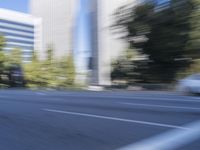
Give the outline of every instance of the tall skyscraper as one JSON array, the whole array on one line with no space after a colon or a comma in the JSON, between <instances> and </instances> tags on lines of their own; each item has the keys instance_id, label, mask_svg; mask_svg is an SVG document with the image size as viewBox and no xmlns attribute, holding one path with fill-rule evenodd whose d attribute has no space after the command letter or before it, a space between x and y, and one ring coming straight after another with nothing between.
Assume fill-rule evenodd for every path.
<instances>
[{"instance_id":1,"label":"tall skyscraper","mask_svg":"<svg viewBox=\"0 0 200 150\"><path fill-rule=\"evenodd\" d=\"M94 68L93 67L92 83L100 85L110 85L111 83L111 75L112 67L111 65L113 60L117 59L123 51L125 51L128 47L128 43L127 43L121 39L119 39L119 34L113 34L112 30L111 29L111 25L113 25L115 17L114 14L117 9L122 6L129 3L133 5L136 3L136 0L91 0L91 4L93 8L92 11L93 29L92 27L93 33L93 39L92 37L93 43L92 42L93 47L92 52Z\"/></svg>"},{"instance_id":2,"label":"tall skyscraper","mask_svg":"<svg viewBox=\"0 0 200 150\"><path fill-rule=\"evenodd\" d=\"M41 59L45 59L46 55L46 50L50 47L52 47L55 51L54 55L56 59L64 56L72 52L73 47L72 43L74 27L75 19L76 4L76 0L31 0L30 3L30 13L35 16L37 17L41 17L43 20L42 29L43 29L42 50L38 52Z\"/></svg>"}]
</instances>

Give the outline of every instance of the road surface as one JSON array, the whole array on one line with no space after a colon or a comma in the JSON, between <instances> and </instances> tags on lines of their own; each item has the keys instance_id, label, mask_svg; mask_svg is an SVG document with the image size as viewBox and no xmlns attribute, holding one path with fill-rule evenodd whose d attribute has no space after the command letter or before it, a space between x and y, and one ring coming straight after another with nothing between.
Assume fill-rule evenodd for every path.
<instances>
[{"instance_id":1,"label":"road surface","mask_svg":"<svg viewBox=\"0 0 200 150\"><path fill-rule=\"evenodd\" d=\"M165 92L90 92L39 91L18 90L0 90L0 149L5 150L174 150L200 150L200 97L179 95L175 93Z\"/></svg>"}]
</instances>

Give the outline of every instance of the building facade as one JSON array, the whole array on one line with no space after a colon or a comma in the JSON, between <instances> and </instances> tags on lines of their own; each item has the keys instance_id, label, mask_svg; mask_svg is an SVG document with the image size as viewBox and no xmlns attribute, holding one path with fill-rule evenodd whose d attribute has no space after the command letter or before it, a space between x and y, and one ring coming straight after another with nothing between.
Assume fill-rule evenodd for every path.
<instances>
[{"instance_id":1,"label":"building facade","mask_svg":"<svg viewBox=\"0 0 200 150\"><path fill-rule=\"evenodd\" d=\"M93 62L94 66L93 70L92 81L93 84L102 85L111 85L111 82L112 62L118 58L128 47L128 43L125 41L119 38L120 37L119 33L115 35L111 29L111 27L115 21L115 17L114 14L117 9L122 6L127 4L134 5L136 4L136 0L91 0L91 4L93 8L92 11L93 16L92 14L93 25L92 29L93 43L92 42L93 48Z\"/></svg>"},{"instance_id":2,"label":"building facade","mask_svg":"<svg viewBox=\"0 0 200 150\"><path fill-rule=\"evenodd\" d=\"M0 9L0 35L4 36L6 43L4 50L9 53L12 49L17 48L21 49L22 51L23 57L22 55L24 63L25 62L29 62L31 61L34 49L40 50L41 48L41 43L42 31L41 33L42 27L41 29L42 20L39 18L34 17L30 15L18 12L5 9Z\"/></svg>"},{"instance_id":3,"label":"building facade","mask_svg":"<svg viewBox=\"0 0 200 150\"><path fill-rule=\"evenodd\" d=\"M41 17L43 21L42 25L43 33L42 31L43 36L42 41L42 48L40 52L39 50L39 55L41 59L45 59L46 57L46 52L48 48L53 48L54 50L54 54L55 58L60 58L72 52L73 46L72 42L74 29L73 29L75 21L74 22L76 7L75 9L76 4L76 0L31 0L30 3L30 12L32 15L37 17Z\"/></svg>"},{"instance_id":4,"label":"building facade","mask_svg":"<svg viewBox=\"0 0 200 150\"><path fill-rule=\"evenodd\" d=\"M112 69L111 64L113 60L120 56L123 51L127 49L128 45L125 41L120 40L117 35L113 34L110 27L113 23L114 19L113 15L116 9L125 4L129 2L133 4L137 0L41 0L31 0L31 14L43 19L43 48L40 54L40 58L45 58L45 52L50 44L53 48L55 53L54 56L58 58L63 56L68 53L73 52L75 60L76 68L77 73L82 72L79 74L86 73L89 77L88 84L99 85L111 85L111 73ZM77 79L85 79L80 77Z\"/></svg>"}]
</instances>

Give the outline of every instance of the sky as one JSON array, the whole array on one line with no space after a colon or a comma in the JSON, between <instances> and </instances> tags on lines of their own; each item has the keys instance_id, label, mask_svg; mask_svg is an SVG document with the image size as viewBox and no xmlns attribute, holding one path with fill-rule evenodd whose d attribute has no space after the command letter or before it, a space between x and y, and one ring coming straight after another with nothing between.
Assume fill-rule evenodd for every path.
<instances>
[{"instance_id":1,"label":"sky","mask_svg":"<svg viewBox=\"0 0 200 150\"><path fill-rule=\"evenodd\" d=\"M27 13L28 11L29 0L0 0L0 8L4 8L14 10L23 12Z\"/></svg>"}]
</instances>

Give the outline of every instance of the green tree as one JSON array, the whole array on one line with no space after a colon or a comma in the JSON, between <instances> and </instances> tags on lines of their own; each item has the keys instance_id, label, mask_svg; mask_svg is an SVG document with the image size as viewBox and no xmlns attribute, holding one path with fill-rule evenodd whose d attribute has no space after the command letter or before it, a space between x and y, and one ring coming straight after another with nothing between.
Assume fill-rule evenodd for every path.
<instances>
[{"instance_id":1,"label":"green tree","mask_svg":"<svg viewBox=\"0 0 200 150\"><path fill-rule=\"evenodd\" d=\"M70 87L74 86L75 74L75 69L73 60L72 56L68 55L70 56L66 56L57 61L54 61L51 65L50 69L49 70L50 74L49 75L49 87L62 88Z\"/></svg>"},{"instance_id":2,"label":"green tree","mask_svg":"<svg viewBox=\"0 0 200 150\"><path fill-rule=\"evenodd\" d=\"M4 87L3 81L4 83L3 79L4 73L5 68L4 63L6 59L5 55L3 51L3 49L5 46L6 41L4 37L2 36L0 36L0 86L2 87L3 86Z\"/></svg>"},{"instance_id":3,"label":"green tree","mask_svg":"<svg viewBox=\"0 0 200 150\"><path fill-rule=\"evenodd\" d=\"M172 0L169 2L161 5L157 5L155 1L151 0L141 4L135 7L131 7L127 6L119 9L119 10L116 14L116 22L113 28L120 31L127 32L125 37L130 43L130 48L136 48L140 54L144 54L148 56L148 60L137 62L138 66L135 71L139 71L140 77L143 82L172 82L176 78L176 74L184 69L189 67L192 62L191 60L196 56L199 57L197 49L196 50L190 46L191 49L187 48L187 42L191 39L190 32L194 29L191 29L191 14L193 13L194 9L193 10L195 0ZM195 44L198 44L194 40Z\"/></svg>"},{"instance_id":4,"label":"green tree","mask_svg":"<svg viewBox=\"0 0 200 150\"><path fill-rule=\"evenodd\" d=\"M24 64L24 72L25 76L26 84L28 87L33 88L45 87L47 86L47 82L45 77L43 76L45 75L43 69L44 71L42 64L38 59L36 52L34 52L32 59L32 61L30 63Z\"/></svg>"},{"instance_id":5,"label":"green tree","mask_svg":"<svg viewBox=\"0 0 200 150\"><path fill-rule=\"evenodd\" d=\"M68 56L66 57L68 58L64 58L61 62L63 66L64 71L65 70L64 74L66 77L65 85L66 84L68 86L72 86L74 84L75 78L75 69L73 57L70 55Z\"/></svg>"},{"instance_id":6,"label":"green tree","mask_svg":"<svg viewBox=\"0 0 200 150\"><path fill-rule=\"evenodd\" d=\"M74 86L75 70L73 60L71 56L63 57L62 59L58 60L54 60L53 57L53 52L52 48L50 51L48 48L47 54L48 58L44 61L39 61L36 56L35 53L32 62L25 65L25 75L28 87L37 88L41 87L50 88L61 88L70 87Z\"/></svg>"},{"instance_id":7,"label":"green tree","mask_svg":"<svg viewBox=\"0 0 200 150\"><path fill-rule=\"evenodd\" d=\"M3 51L3 49L5 46L6 41L4 37L0 35L0 51Z\"/></svg>"},{"instance_id":8,"label":"green tree","mask_svg":"<svg viewBox=\"0 0 200 150\"><path fill-rule=\"evenodd\" d=\"M188 50L191 54L192 56L193 54L193 58L197 58L198 60L200 53L200 31L199 33L200 29L200 0L191 0L192 5L192 9L189 19L190 17L189 22L190 26L189 39L186 43L187 44L186 46L186 50Z\"/></svg>"},{"instance_id":9,"label":"green tree","mask_svg":"<svg viewBox=\"0 0 200 150\"><path fill-rule=\"evenodd\" d=\"M195 73L199 73L200 71L200 66L199 68L200 62L200 58L199 60L200 52L200 18L200 0L191 0L192 6L192 10L190 16L189 22L190 26L189 39L186 43L186 50L193 56L191 57L195 59L193 59L192 63L189 68L188 68L177 74L178 78L184 77L191 74Z\"/></svg>"},{"instance_id":10,"label":"green tree","mask_svg":"<svg viewBox=\"0 0 200 150\"><path fill-rule=\"evenodd\" d=\"M46 53L47 55L46 63L47 61L49 64L52 63L53 59L53 47L50 45L49 45Z\"/></svg>"},{"instance_id":11,"label":"green tree","mask_svg":"<svg viewBox=\"0 0 200 150\"><path fill-rule=\"evenodd\" d=\"M134 75L135 77L134 68L135 66L134 61L137 57L137 52L132 50L133 49L129 49L123 53L119 58L112 63L112 70L111 77L112 81L117 83L118 82L127 82L127 84L133 84L135 81Z\"/></svg>"},{"instance_id":12,"label":"green tree","mask_svg":"<svg viewBox=\"0 0 200 150\"><path fill-rule=\"evenodd\" d=\"M4 55L3 49L5 46L6 41L4 37L2 36L0 36L0 71L2 72L4 67L4 63L6 58L5 57L5 53Z\"/></svg>"},{"instance_id":13,"label":"green tree","mask_svg":"<svg viewBox=\"0 0 200 150\"><path fill-rule=\"evenodd\" d=\"M23 61L22 54L23 56L21 49L19 48L15 48L11 50L11 52L7 54L7 58L5 59L7 59L5 63L7 63L9 65L15 65L22 66Z\"/></svg>"}]
</instances>

